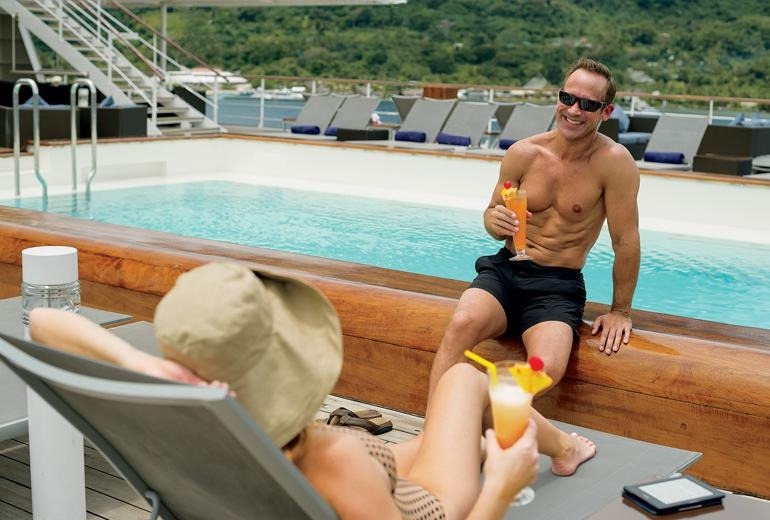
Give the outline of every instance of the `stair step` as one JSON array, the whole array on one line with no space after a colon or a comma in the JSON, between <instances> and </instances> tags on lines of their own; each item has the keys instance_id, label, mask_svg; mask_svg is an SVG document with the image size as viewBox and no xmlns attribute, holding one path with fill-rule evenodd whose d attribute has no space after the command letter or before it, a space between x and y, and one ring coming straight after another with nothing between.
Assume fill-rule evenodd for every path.
<instances>
[{"instance_id":1,"label":"stair step","mask_svg":"<svg viewBox=\"0 0 770 520\"><path fill-rule=\"evenodd\" d=\"M199 123L204 121L204 118L200 116L183 116L175 117L160 117L156 119L156 126L161 126L177 124L186 122L193 123Z\"/></svg>"},{"instance_id":2,"label":"stair step","mask_svg":"<svg viewBox=\"0 0 770 520\"><path fill-rule=\"evenodd\" d=\"M169 129L159 128L163 136L185 135L204 135L208 134L215 135L223 133L222 129L218 127L193 127L191 128L177 128Z\"/></svg>"}]
</instances>

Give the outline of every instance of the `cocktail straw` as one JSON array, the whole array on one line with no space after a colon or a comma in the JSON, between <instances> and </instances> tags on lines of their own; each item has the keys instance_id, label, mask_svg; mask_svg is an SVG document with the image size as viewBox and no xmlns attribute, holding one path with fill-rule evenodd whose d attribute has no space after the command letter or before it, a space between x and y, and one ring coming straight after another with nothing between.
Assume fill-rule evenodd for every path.
<instances>
[{"instance_id":1,"label":"cocktail straw","mask_svg":"<svg viewBox=\"0 0 770 520\"><path fill-rule=\"evenodd\" d=\"M483 366L487 369L489 375L493 386L497 384L497 373L495 365L491 362L476 354L469 350L465 350L464 353L465 356Z\"/></svg>"}]
</instances>

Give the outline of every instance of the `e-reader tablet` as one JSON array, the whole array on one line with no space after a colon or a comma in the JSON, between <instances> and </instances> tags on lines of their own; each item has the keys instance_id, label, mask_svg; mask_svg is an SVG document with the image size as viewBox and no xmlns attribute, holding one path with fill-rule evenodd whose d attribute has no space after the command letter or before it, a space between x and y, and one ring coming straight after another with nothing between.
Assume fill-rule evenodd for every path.
<instances>
[{"instance_id":1,"label":"e-reader tablet","mask_svg":"<svg viewBox=\"0 0 770 520\"><path fill-rule=\"evenodd\" d=\"M624 486L622 495L647 511L657 515L666 514L720 504L726 494L693 477L685 475L634 485Z\"/></svg>"}]
</instances>

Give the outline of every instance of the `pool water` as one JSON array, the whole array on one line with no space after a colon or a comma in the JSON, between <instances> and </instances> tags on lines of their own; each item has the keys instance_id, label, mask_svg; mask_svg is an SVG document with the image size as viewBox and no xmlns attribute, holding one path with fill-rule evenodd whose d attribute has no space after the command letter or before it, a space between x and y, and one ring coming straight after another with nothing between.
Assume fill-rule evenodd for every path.
<instances>
[{"instance_id":1,"label":"pool water","mask_svg":"<svg viewBox=\"0 0 770 520\"><path fill-rule=\"evenodd\" d=\"M92 192L90 206L81 199L74 205L71 195L50 198L48 211L117 224L323 257L448 278L470 281L475 274L474 263L478 255L494 253L501 246L484 232L480 210L476 211L218 181ZM642 231L642 265L633 308L746 326L770 328L770 245L731 242L721 245L710 239L656 232ZM590 254L584 271L589 300L609 304L612 297L611 273L613 256L608 236L604 232ZM39 210L40 199L22 199L19 206Z\"/></svg>"}]
</instances>

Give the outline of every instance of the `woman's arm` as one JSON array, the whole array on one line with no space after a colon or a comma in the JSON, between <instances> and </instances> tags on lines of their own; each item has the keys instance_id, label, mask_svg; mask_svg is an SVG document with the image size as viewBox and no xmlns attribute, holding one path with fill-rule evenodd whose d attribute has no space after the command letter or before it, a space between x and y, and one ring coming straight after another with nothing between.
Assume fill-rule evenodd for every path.
<instances>
[{"instance_id":1,"label":"woman's arm","mask_svg":"<svg viewBox=\"0 0 770 520\"><path fill-rule=\"evenodd\" d=\"M206 382L189 370L174 362L153 356L132 346L120 338L82 316L77 314L57 309L37 308L30 312L30 334L33 340L50 347L97 360L104 361L129 369L157 377L193 384L205 383Z\"/></svg>"},{"instance_id":2,"label":"woman's arm","mask_svg":"<svg viewBox=\"0 0 770 520\"><path fill-rule=\"evenodd\" d=\"M513 499L520 490L525 486L533 483L537 476L538 468L538 458L536 434L537 430L534 421L530 419L528 428L517 442L512 447L503 450L499 445L492 429L486 431L487 456L484 466L485 480L479 496L467 518L471 520L490 520L503 518Z\"/></svg>"}]
</instances>

